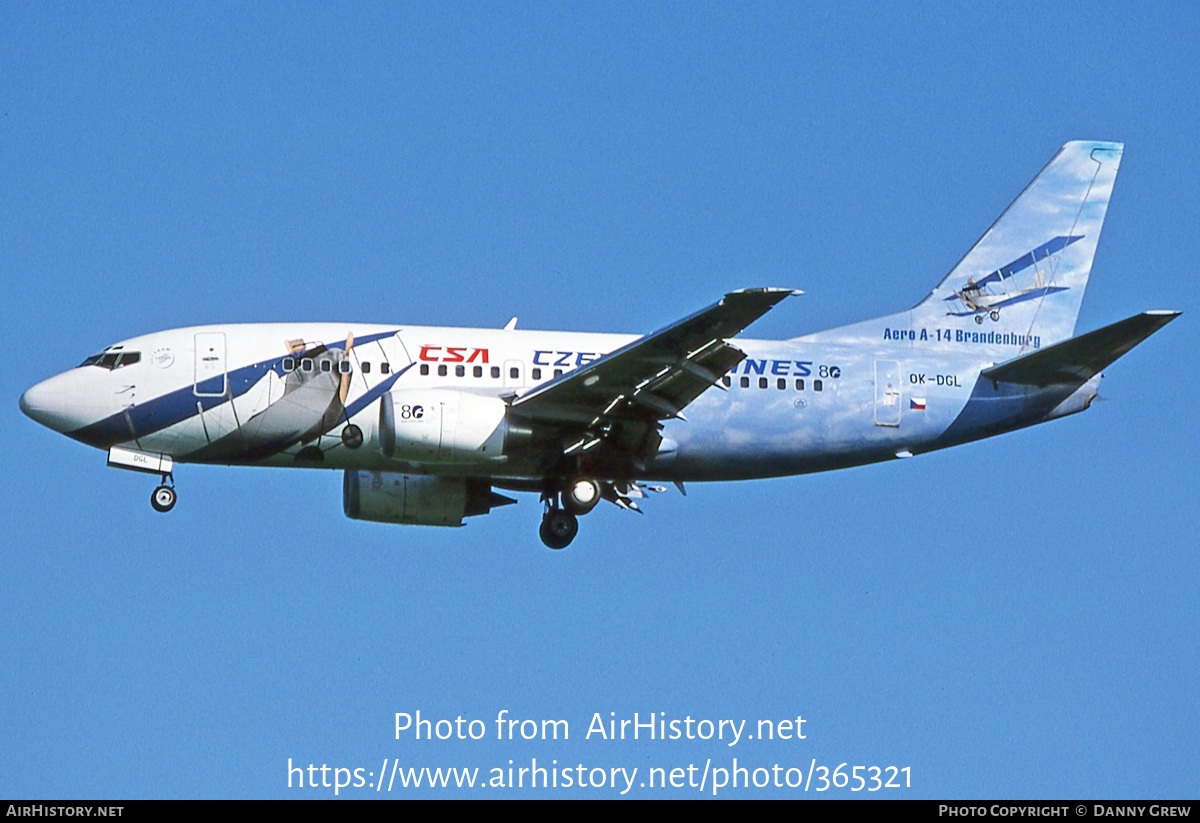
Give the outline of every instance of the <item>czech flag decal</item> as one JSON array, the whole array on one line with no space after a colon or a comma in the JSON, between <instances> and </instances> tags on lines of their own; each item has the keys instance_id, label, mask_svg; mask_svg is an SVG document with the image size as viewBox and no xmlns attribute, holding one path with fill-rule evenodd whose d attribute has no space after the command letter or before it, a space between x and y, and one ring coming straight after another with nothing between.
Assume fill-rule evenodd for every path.
<instances>
[{"instance_id":1,"label":"czech flag decal","mask_svg":"<svg viewBox=\"0 0 1200 823\"><path fill-rule=\"evenodd\" d=\"M910 398L910 410L925 410L926 406L926 398Z\"/></svg>"}]
</instances>

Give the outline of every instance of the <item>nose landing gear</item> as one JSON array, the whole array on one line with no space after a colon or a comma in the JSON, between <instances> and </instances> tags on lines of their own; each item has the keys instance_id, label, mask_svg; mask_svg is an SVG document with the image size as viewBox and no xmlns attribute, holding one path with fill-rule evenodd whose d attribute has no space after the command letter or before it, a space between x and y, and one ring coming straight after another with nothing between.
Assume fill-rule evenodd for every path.
<instances>
[{"instance_id":1,"label":"nose landing gear","mask_svg":"<svg viewBox=\"0 0 1200 823\"><path fill-rule=\"evenodd\" d=\"M170 475L164 475L162 479L162 485L158 486L152 493L150 501L152 506L156 511L165 513L171 510L174 506L177 500L177 495L173 487L173 477ZM169 480L172 485L167 485Z\"/></svg>"}]
</instances>

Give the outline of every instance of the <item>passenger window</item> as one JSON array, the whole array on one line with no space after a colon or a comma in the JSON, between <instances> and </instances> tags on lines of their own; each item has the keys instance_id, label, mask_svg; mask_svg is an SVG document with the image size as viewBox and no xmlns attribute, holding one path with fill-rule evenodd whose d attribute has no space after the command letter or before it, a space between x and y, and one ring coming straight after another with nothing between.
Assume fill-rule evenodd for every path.
<instances>
[{"instance_id":1,"label":"passenger window","mask_svg":"<svg viewBox=\"0 0 1200 823\"><path fill-rule=\"evenodd\" d=\"M285 373L289 373L295 370L295 361L292 357L287 357L282 360L282 368Z\"/></svg>"},{"instance_id":2,"label":"passenger window","mask_svg":"<svg viewBox=\"0 0 1200 823\"><path fill-rule=\"evenodd\" d=\"M332 367L332 362L328 360L321 360L321 370L323 373L327 373L331 371Z\"/></svg>"},{"instance_id":3,"label":"passenger window","mask_svg":"<svg viewBox=\"0 0 1200 823\"><path fill-rule=\"evenodd\" d=\"M519 368L515 367L510 367L510 379L519 379Z\"/></svg>"},{"instance_id":4,"label":"passenger window","mask_svg":"<svg viewBox=\"0 0 1200 823\"><path fill-rule=\"evenodd\" d=\"M803 391L805 387L805 382L803 378L798 378L795 382L795 388L799 391Z\"/></svg>"},{"instance_id":5,"label":"passenger window","mask_svg":"<svg viewBox=\"0 0 1200 823\"><path fill-rule=\"evenodd\" d=\"M390 365L387 361L380 363L380 370L381 374L388 374L390 371Z\"/></svg>"},{"instance_id":6,"label":"passenger window","mask_svg":"<svg viewBox=\"0 0 1200 823\"><path fill-rule=\"evenodd\" d=\"M532 380L541 380L541 368L533 368L531 374Z\"/></svg>"},{"instance_id":7,"label":"passenger window","mask_svg":"<svg viewBox=\"0 0 1200 823\"><path fill-rule=\"evenodd\" d=\"M465 376L465 366L461 365L457 365L455 369L455 373L457 377L461 377Z\"/></svg>"},{"instance_id":8,"label":"passenger window","mask_svg":"<svg viewBox=\"0 0 1200 823\"><path fill-rule=\"evenodd\" d=\"M492 366L490 370L490 374L492 378L497 379L500 377L500 367L496 366Z\"/></svg>"},{"instance_id":9,"label":"passenger window","mask_svg":"<svg viewBox=\"0 0 1200 823\"><path fill-rule=\"evenodd\" d=\"M731 378L727 375L722 378L723 385L727 388L731 386L732 382Z\"/></svg>"},{"instance_id":10,"label":"passenger window","mask_svg":"<svg viewBox=\"0 0 1200 823\"><path fill-rule=\"evenodd\" d=\"M815 379L813 382L813 390L819 392L823 390L823 381L820 379Z\"/></svg>"},{"instance_id":11,"label":"passenger window","mask_svg":"<svg viewBox=\"0 0 1200 823\"><path fill-rule=\"evenodd\" d=\"M420 365L420 375L424 376L428 376L430 372L429 365L425 363Z\"/></svg>"},{"instance_id":12,"label":"passenger window","mask_svg":"<svg viewBox=\"0 0 1200 823\"><path fill-rule=\"evenodd\" d=\"M768 379L764 377L760 377L758 383L760 389L766 389L768 386Z\"/></svg>"},{"instance_id":13,"label":"passenger window","mask_svg":"<svg viewBox=\"0 0 1200 823\"><path fill-rule=\"evenodd\" d=\"M481 366L474 366L473 369L473 375L475 378L479 378L483 376L483 371Z\"/></svg>"},{"instance_id":14,"label":"passenger window","mask_svg":"<svg viewBox=\"0 0 1200 823\"><path fill-rule=\"evenodd\" d=\"M560 369L555 369L554 372L554 377L558 377L562 375L564 370Z\"/></svg>"},{"instance_id":15,"label":"passenger window","mask_svg":"<svg viewBox=\"0 0 1200 823\"><path fill-rule=\"evenodd\" d=\"M749 388L750 382L748 377L744 376L740 378L739 384L741 388Z\"/></svg>"},{"instance_id":16,"label":"passenger window","mask_svg":"<svg viewBox=\"0 0 1200 823\"><path fill-rule=\"evenodd\" d=\"M447 376L448 372L447 366L443 364L438 366L438 376L444 377Z\"/></svg>"},{"instance_id":17,"label":"passenger window","mask_svg":"<svg viewBox=\"0 0 1200 823\"><path fill-rule=\"evenodd\" d=\"M301 370L304 372L312 372L314 369L314 365L311 359L306 358L301 360Z\"/></svg>"},{"instance_id":18,"label":"passenger window","mask_svg":"<svg viewBox=\"0 0 1200 823\"><path fill-rule=\"evenodd\" d=\"M339 373L344 375L351 373L351 364L349 360L344 360L338 363L338 369Z\"/></svg>"},{"instance_id":19,"label":"passenger window","mask_svg":"<svg viewBox=\"0 0 1200 823\"><path fill-rule=\"evenodd\" d=\"M369 374L371 371L371 364L368 360L361 363L361 369L363 374Z\"/></svg>"}]
</instances>

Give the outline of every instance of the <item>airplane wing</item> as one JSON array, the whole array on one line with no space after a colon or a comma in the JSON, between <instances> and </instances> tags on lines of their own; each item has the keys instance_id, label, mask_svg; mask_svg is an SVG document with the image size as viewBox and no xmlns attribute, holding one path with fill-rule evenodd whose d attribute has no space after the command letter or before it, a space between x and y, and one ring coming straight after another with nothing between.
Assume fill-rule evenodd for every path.
<instances>
[{"instance_id":1,"label":"airplane wing","mask_svg":"<svg viewBox=\"0 0 1200 823\"><path fill-rule=\"evenodd\" d=\"M980 376L993 381L1036 386L1046 386L1058 383L1069 384L1080 384L1090 379L1142 341L1179 315L1176 311L1148 311L984 370Z\"/></svg>"},{"instance_id":2,"label":"airplane wing","mask_svg":"<svg viewBox=\"0 0 1200 823\"><path fill-rule=\"evenodd\" d=\"M511 405L516 414L541 423L556 424L568 435L563 445L565 455L589 451L602 444L637 459L655 454L661 439L657 434L660 419L683 418L682 410L745 357L744 353L726 342L789 295L801 293L792 290L767 288L731 292L713 305L664 328L643 337L584 366L547 383L514 400Z\"/></svg>"}]
</instances>

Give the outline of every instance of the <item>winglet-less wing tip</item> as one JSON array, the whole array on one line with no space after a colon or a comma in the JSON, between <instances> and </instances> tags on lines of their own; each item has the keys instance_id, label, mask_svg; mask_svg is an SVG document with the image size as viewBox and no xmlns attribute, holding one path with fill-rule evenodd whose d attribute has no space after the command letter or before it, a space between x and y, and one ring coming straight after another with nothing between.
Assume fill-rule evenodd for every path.
<instances>
[{"instance_id":1,"label":"winglet-less wing tip","mask_svg":"<svg viewBox=\"0 0 1200 823\"><path fill-rule=\"evenodd\" d=\"M785 296L798 296L805 293L801 290L772 287L762 287L764 288L740 289L729 293L731 294L782 294Z\"/></svg>"}]
</instances>

